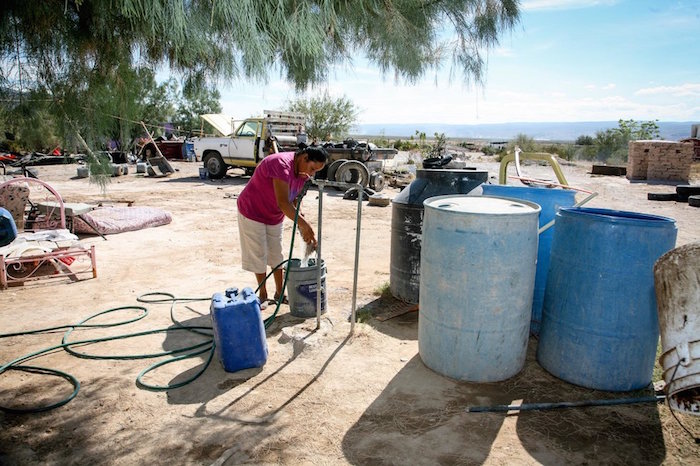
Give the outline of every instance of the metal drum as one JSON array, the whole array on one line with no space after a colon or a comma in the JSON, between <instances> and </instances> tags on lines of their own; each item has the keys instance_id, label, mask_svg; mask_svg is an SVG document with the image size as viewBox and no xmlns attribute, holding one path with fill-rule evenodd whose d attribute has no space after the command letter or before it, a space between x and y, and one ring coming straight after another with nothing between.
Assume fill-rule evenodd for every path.
<instances>
[{"instance_id":1,"label":"metal drum","mask_svg":"<svg viewBox=\"0 0 700 466\"><path fill-rule=\"evenodd\" d=\"M492 185L484 184L482 187L484 195L512 198L526 200L537 203L541 208L539 219L540 228L552 220L560 207L572 207L575 203L575 192L571 190L516 186L502 185ZM530 330L533 335L539 335L544 295L550 259L551 243L556 224L539 235L537 266L532 306L532 313Z\"/></svg>"},{"instance_id":2,"label":"metal drum","mask_svg":"<svg viewBox=\"0 0 700 466\"><path fill-rule=\"evenodd\" d=\"M583 208L562 208L556 215L556 229L553 238L537 356L540 365L556 377L577 385L606 391L629 391L646 387L651 380L659 336L653 269L656 260L675 246L677 231L674 219L652 215L605 209Z\"/></svg>"},{"instance_id":3,"label":"metal drum","mask_svg":"<svg viewBox=\"0 0 700 466\"><path fill-rule=\"evenodd\" d=\"M504 380L518 373L524 365L528 341L532 299L536 270L538 218L540 207L532 202L482 196L441 196L426 200L421 257L419 330L419 353L424 363L436 372L456 379L477 382L492 382Z\"/></svg>"},{"instance_id":4,"label":"metal drum","mask_svg":"<svg viewBox=\"0 0 700 466\"><path fill-rule=\"evenodd\" d=\"M417 303L419 299L421 237L424 207L423 202L430 197L454 194L466 194L488 180L488 172L484 170L472 170L422 169L416 171L416 179L392 200L392 223L390 275L390 290L393 296L406 302Z\"/></svg>"}]
</instances>

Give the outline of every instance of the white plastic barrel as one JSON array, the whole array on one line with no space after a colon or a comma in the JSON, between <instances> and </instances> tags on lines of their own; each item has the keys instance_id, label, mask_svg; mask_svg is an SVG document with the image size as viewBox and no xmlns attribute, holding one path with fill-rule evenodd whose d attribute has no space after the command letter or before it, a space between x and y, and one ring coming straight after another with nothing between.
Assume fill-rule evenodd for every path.
<instances>
[{"instance_id":1,"label":"white plastic barrel","mask_svg":"<svg viewBox=\"0 0 700 466\"><path fill-rule=\"evenodd\" d=\"M662 352L659 361L662 367L664 380L666 384L665 390L669 398L669 404L673 410L700 416L700 241L676 248L660 257L654 266L654 279L659 318Z\"/></svg>"}]
</instances>

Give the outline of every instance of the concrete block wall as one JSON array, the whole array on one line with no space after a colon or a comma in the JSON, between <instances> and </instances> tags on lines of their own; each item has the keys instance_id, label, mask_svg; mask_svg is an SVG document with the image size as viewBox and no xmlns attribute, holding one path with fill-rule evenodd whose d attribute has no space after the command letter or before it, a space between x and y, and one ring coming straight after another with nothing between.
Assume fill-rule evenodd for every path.
<instances>
[{"instance_id":1,"label":"concrete block wall","mask_svg":"<svg viewBox=\"0 0 700 466\"><path fill-rule=\"evenodd\" d=\"M649 148L641 144L637 141L630 141L628 144L628 159L626 177L631 180L641 180L646 179L648 167L648 156Z\"/></svg>"},{"instance_id":2,"label":"concrete block wall","mask_svg":"<svg viewBox=\"0 0 700 466\"><path fill-rule=\"evenodd\" d=\"M694 159L694 146L692 142L654 141L630 141L629 148L627 178L632 180L637 179L689 182L695 175L697 163Z\"/></svg>"}]
</instances>

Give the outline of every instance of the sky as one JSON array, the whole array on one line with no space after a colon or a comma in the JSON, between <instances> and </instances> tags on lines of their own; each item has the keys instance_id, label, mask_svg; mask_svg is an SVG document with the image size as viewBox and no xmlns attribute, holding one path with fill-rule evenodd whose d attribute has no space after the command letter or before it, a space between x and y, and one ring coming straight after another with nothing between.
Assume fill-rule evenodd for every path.
<instances>
[{"instance_id":1,"label":"sky","mask_svg":"<svg viewBox=\"0 0 700 466\"><path fill-rule=\"evenodd\" d=\"M622 119L700 122L700 0L520 0L521 18L513 30L502 35L499 45L486 52L487 64L485 83L480 86L465 84L462 75L450 76L449 65L429 74L417 84L410 85L395 81L393 75L383 76L377 67L360 57L353 57L353 65L333 68L328 82L307 91L306 96L320 95L327 90L333 98L344 96L352 101L358 110L357 124L409 124L413 123L480 124L518 122L554 122L615 121ZM298 97L292 86L272 76L267 84L238 81L220 88L223 112L238 119L261 114L265 110L284 109L288 102Z\"/></svg>"}]
</instances>

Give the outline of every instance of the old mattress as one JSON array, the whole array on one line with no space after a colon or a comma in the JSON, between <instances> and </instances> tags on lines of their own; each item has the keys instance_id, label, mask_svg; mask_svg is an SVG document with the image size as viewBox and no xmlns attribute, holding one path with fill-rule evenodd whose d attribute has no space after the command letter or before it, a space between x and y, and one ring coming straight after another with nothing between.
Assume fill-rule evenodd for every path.
<instances>
[{"instance_id":1,"label":"old mattress","mask_svg":"<svg viewBox=\"0 0 700 466\"><path fill-rule=\"evenodd\" d=\"M168 224L172 221L171 213L157 208L149 207L101 207L80 215L73 218L73 231L77 233L94 234L98 232L101 234L111 234L138 230Z\"/></svg>"}]
</instances>

